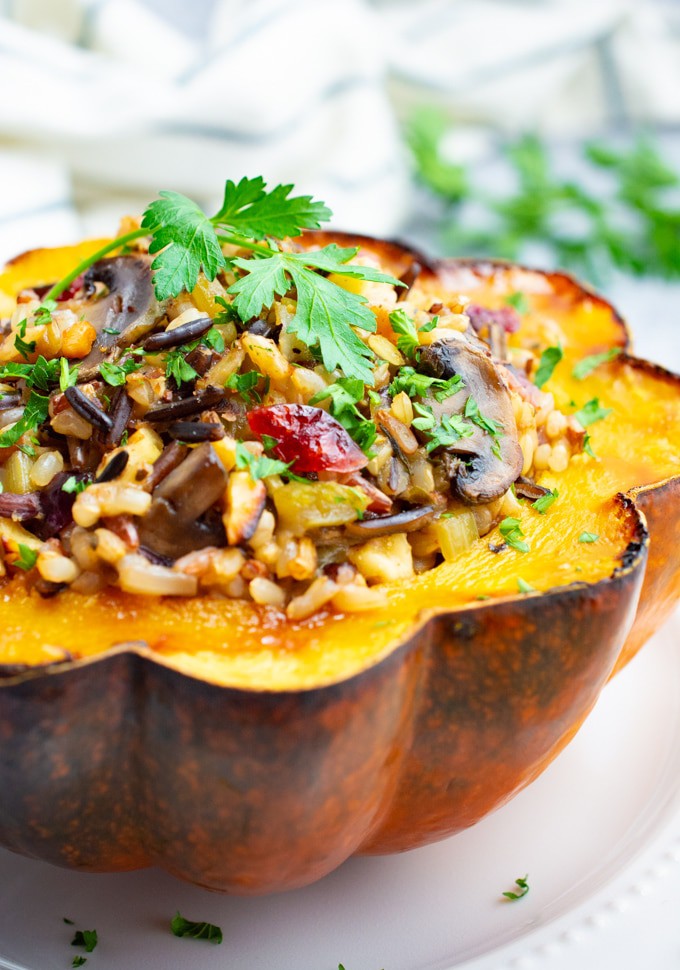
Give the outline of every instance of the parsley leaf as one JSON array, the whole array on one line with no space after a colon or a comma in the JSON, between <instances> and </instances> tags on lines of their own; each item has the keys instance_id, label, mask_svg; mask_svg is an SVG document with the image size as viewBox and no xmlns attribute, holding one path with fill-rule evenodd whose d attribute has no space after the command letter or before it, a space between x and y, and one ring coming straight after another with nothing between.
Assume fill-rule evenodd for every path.
<instances>
[{"instance_id":1,"label":"parsley leaf","mask_svg":"<svg viewBox=\"0 0 680 970\"><path fill-rule=\"evenodd\" d=\"M80 955L78 955L73 958L72 963L72 968L78 968L83 966L87 962L87 958Z\"/></svg>"},{"instance_id":2,"label":"parsley leaf","mask_svg":"<svg viewBox=\"0 0 680 970\"><path fill-rule=\"evenodd\" d=\"M15 348L22 357L26 360L36 350L36 341L26 341L17 333L15 337L14 344Z\"/></svg>"},{"instance_id":3,"label":"parsley leaf","mask_svg":"<svg viewBox=\"0 0 680 970\"><path fill-rule=\"evenodd\" d=\"M578 538L578 543L584 543L589 544L597 542L599 539L599 535L588 531L583 531Z\"/></svg>"},{"instance_id":4,"label":"parsley leaf","mask_svg":"<svg viewBox=\"0 0 680 970\"><path fill-rule=\"evenodd\" d=\"M320 391L310 399L309 404L314 405L330 398L330 413L348 432L353 439L362 449L365 453L369 452L377 437L377 429L375 423L364 416L358 409L356 405L364 399L365 387L362 381L352 378L340 378L337 382Z\"/></svg>"},{"instance_id":5,"label":"parsley leaf","mask_svg":"<svg viewBox=\"0 0 680 970\"><path fill-rule=\"evenodd\" d=\"M405 356L410 357L414 355L419 346L418 332L416 329L414 321L403 309L398 309L389 313L389 320L392 327L393 331L399 335L396 343L397 347Z\"/></svg>"},{"instance_id":6,"label":"parsley leaf","mask_svg":"<svg viewBox=\"0 0 680 970\"><path fill-rule=\"evenodd\" d=\"M38 552L25 544L19 543L18 546L18 551L19 555L13 564L17 567L25 571L28 571L34 567L38 557Z\"/></svg>"},{"instance_id":7,"label":"parsley leaf","mask_svg":"<svg viewBox=\"0 0 680 970\"><path fill-rule=\"evenodd\" d=\"M76 385L78 377L78 365L71 368L68 361L64 356L59 359L59 383L60 389L63 393L68 387Z\"/></svg>"},{"instance_id":8,"label":"parsley leaf","mask_svg":"<svg viewBox=\"0 0 680 970\"><path fill-rule=\"evenodd\" d=\"M243 374L234 373L229 376L224 385L227 388L237 392L246 404L251 403L253 396L258 402L261 400L260 396L254 389L260 379L265 377L257 371L250 371Z\"/></svg>"},{"instance_id":9,"label":"parsley leaf","mask_svg":"<svg viewBox=\"0 0 680 970\"><path fill-rule=\"evenodd\" d=\"M597 367L614 359L622 353L621 348L611 348L605 352L585 357L575 365L572 371L572 376L578 380L583 380L593 372Z\"/></svg>"},{"instance_id":10,"label":"parsley leaf","mask_svg":"<svg viewBox=\"0 0 680 970\"><path fill-rule=\"evenodd\" d=\"M499 525L499 530L505 541L512 548L525 554L530 551L530 546L524 539L524 534L521 527L521 521L513 517L506 517Z\"/></svg>"},{"instance_id":11,"label":"parsley leaf","mask_svg":"<svg viewBox=\"0 0 680 970\"><path fill-rule=\"evenodd\" d=\"M526 314L530 309L530 304L524 293L519 291L515 291L506 297L505 302L506 304L515 308L519 314Z\"/></svg>"},{"instance_id":12,"label":"parsley leaf","mask_svg":"<svg viewBox=\"0 0 680 970\"><path fill-rule=\"evenodd\" d=\"M413 421L413 425L426 433L430 437L425 449L428 453L440 447L451 447L462 438L470 437L474 432L473 427L460 415L442 415L440 423L436 424L431 410L414 404L414 410L418 409L418 413L422 413L422 417Z\"/></svg>"},{"instance_id":13,"label":"parsley leaf","mask_svg":"<svg viewBox=\"0 0 680 970\"><path fill-rule=\"evenodd\" d=\"M15 445L24 434L38 427L48 418L49 398L32 391L22 416L12 427L7 428L0 432L0 448Z\"/></svg>"},{"instance_id":14,"label":"parsley leaf","mask_svg":"<svg viewBox=\"0 0 680 970\"><path fill-rule=\"evenodd\" d=\"M188 382L198 377L198 372L185 360L186 348L179 347L168 352L166 359L166 377L174 379L178 387L183 383Z\"/></svg>"},{"instance_id":15,"label":"parsley leaf","mask_svg":"<svg viewBox=\"0 0 680 970\"><path fill-rule=\"evenodd\" d=\"M223 941L223 933L219 926L206 922L195 922L185 919L178 911L171 921L170 925L172 933L178 937L184 937L205 940L215 945L220 945Z\"/></svg>"},{"instance_id":16,"label":"parsley leaf","mask_svg":"<svg viewBox=\"0 0 680 970\"><path fill-rule=\"evenodd\" d=\"M597 457L592 448L591 439L591 435L588 433L586 433L584 438L583 445L583 452L593 458L597 458Z\"/></svg>"},{"instance_id":17,"label":"parsley leaf","mask_svg":"<svg viewBox=\"0 0 680 970\"><path fill-rule=\"evenodd\" d=\"M77 930L71 943L72 946L77 946L82 947L89 953L93 951L96 947L98 942L97 931L95 930Z\"/></svg>"},{"instance_id":18,"label":"parsley leaf","mask_svg":"<svg viewBox=\"0 0 680 970\"><path fill-rule=\"evenodd\" d=\"M535 587L528 583L520 577L517 577L517 583L518 589L520 593L529 593L535 591Z\"/></svg>"},{"instance_id":19,"label":"parsley leaf","mask_svg":"<svg viewBox=\"0 0 680 970\"><path fill-rule=\"evenodd\" d=\"M493 437L494 441L492 451L496 456L500 458L500 454L499 439L504 436L501 426L495 420L486 418L480 412L477 402L470 395L466 402L464 414L468 418L475 424L487 433Z\"/></svg>"},{"instance_id":20,"label":"parsley leaf","mask_svg":"<svg viewBox=\"0 0 680 970\"><path fill-rule=\"evenodd\" d=\"M77 494L85 490L90 482L83 480L78 480L74 475L70 475L63 483L61 487L61 491L71 494Z\"/></svg>"},{"instance_id":21,"label":"parsley leaf","mask_svg":"<svg viewBox=\"0 0 680 970\"><path fill-rule=\"evenodd\" d=\"M563 354L562 348L557 346L548 347L542 354L539 363L539 364L533 379L534 383L537 387L542 388L552 375L558 363L562 360Z\"/></svg>"},{"instance_id":22,"label":"parsley leaf","mask_svg":"<svg viewBox=\"0 0 680 970\"><path fill-rule=\"evenodd\" d=\"M0 380L8 379L21 378L25 380L28 387L48 391L51 385L58 381L60 364L58 359L47 361L43 356L39 356L34 364L24 363L9 363L0 367Z\"/></svg>"},{"instance_id":23,"label":"parsley leaf","mask_svg":"<svg viewBox=\"0 0 680 970\"><path fill-rule=\"evenodd\" d=\"M169 191L160 191L160 198L149 205L145 211L141 224L142 228L150 231L153 237L149 249L150 254L158 254L152 264L154 286L158 300L179 294L182 290L193 291L201 270L209 280L213 280L217 274L226 264L213 224L196 203L180 193Z\"/></svg>"},{"instance_id":24,"label":"parsley leaf","mask_svg":"<svg viewBox=\"0 0 680 970\"><path fill-rule=\"evenodd\" d=\"M413 367L405 366L400 368L391 384L389 388L389 393L391 397L395 397L399 393L404 392L411 398L425 395L429 388L440 383L440 379L417 372Z\"/></svg>"},{"instance_id":25,"label":"parsley leaf","mask_svg":"<svg viewBox=\"0 0 680 970\"><path fill-rule=\"evenodd\" d=\"M516 879L514 884L519 888L519 892L508 891L503 893L502 895L509 900L514 901L523 898L529 891L529 886L527 880L529 875L525 875L525 877Z\"/></svg>"},{"instance_id":26,"label":"parsley leaf","mask_svg":"<svg viewBox=\"0 0 680 970\"><path fill-rule=\"evenodd\" d=\"M533 508L541 514L545 514L558 498L559 494L558 488L553 490L549 490L546 494L541 496L533 502Z\"/></svg>"},{"instance_id":27,"label":"parsley leaf","mask_svg":"<svg viewBox=\"0 0 680 970\"><path fill-rule=\"evenodd\" d=\"M34 325L44 326L50 323L52 319L52 313L56 310L58 305L56 301L57 300L45 298L42 302L33 315Z\"/></svg>"},{"instance_id":28,"label":"parsley leaf","mask_svg":"<svg viewBox=\"0 0 680 970\"><path fill-rule=\"evenodd\" d=\"M602 420L612 413L612 409L602 407L598 398L594 398L586 403L581 409L575 412L574 416L580 423L585 428L596 422Z\"/></svg>"},{"instance_id":29,"label":"parsley leaf","mask_svg":"<svg viewBox=\"0 0 680 970\"><path fill-rule=\"evenodd\" d=\"M127 375L136 371L142 367L144 362L130 357L122 361L122 364L114 364L107 362L102 362L99 369L102 377L110 386L121 386L125 385Z\"/></svg>"},{"instance_id":30,"label":"parsley leaf","mask_svg":"<svg viewBox=\"0 0 680 970\"><path fill-rule=\"evenodd\" d=\"M329 220L332 214L323 202L313 202L311 196L289 197L294 185L279 185L267 193L264 180L259 176L252 179L243 177L237 185L231 180L226 181L223 204L212 222L226 225L247 236L257 239L263 239L267 236L283 237L300 235L302 229L317 229L324 222Z\"/></svg>"},{"instance_id":31,"label":"parsley leaf","mask_svg":"<svg viewBox=\"0 0 680 970\"><path fill-rule=\"evenodd\" d=\"M426 405L422 405L418 403L414 403L413 408L418 417L412 421L412 425L423 432L428 432L435 427L436 423L432 409Z\"/></svg>"},{"instance_id":32,"label":"parsley leaf","mask_svg":"<svg viewBox=\"0 0 680 970\"><path fill-rule=\"evenodd\" d=\"M290 465L281 461L264 456L254 456L241 442L237 442L236 447L236 467L239 469L247 469L254 481L260 480L272 475L279 475L288 471Z\"/></svg>"},{"instance_id":33,"label":"parsley leaf","mask_svg":"<svg viewBox=\"0 0 680 970\"><path fill-rule=\"evenodd\" d=\"M377 327L376 320L364 298L348 291L310 269L309 266L340 275L398 284L394 278L369 267L347 264L357 249L342 249L333 244L315 252L303 253L276 253L264 258L236 258L233 262L244 274L227 291L235 296L234 305L241 319L248 320L259 315L263 308L271 306L277 296L284 296L293 285L297 291L297 312L288 329L309 347L319 347L324 365L329 372L340 366L347 377L354 377L368 384L373 382L372 370L368 362L374 358L372 352L354 332L353 326L374 333Z\"/></svg>"},{"instance_id":34,"label":"parsley leaf","mask_svg":"<svg viewBox=\"0 0 680 970\"><path fill-rule=\"evenodd\" d=\"M437 401L441 402L461 390L465 385L460 375L455 375L446 380L433 377L417 372L413 367L403 366L398 372L389 388L389 393L392 398L403 391L411 398L418 396L424 396L430 388L436 388L433 395Z\"/></svg>"}]
</instances>

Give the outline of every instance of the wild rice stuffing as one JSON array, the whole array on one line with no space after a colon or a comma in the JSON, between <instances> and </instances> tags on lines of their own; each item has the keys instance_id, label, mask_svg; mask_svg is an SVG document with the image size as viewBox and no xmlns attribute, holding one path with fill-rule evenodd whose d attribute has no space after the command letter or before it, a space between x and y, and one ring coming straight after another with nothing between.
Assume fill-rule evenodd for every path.
<instances>
[{"instance_id":1,"label":"wild rice stuffing","mask_svg":"<svg viewBox=\"0 0 680 970\"><path fill-rule=\"evenodd\" d=\"M368 254L359 251L352 265L365 267L364 279L308 267L345 293L364 297L375 318L375 330L352 327L369 382L325 366L318 342L305 335L297 317L300 281L289 277L271 305L244 319L235 296L251 249L228 247L226 264L211 281L201 271L193 288L172 298L156 299L147 238L142 235L126 254L98 260L52 302L42 290L21 292L15 314L3 323L0 351L0 529L4 550L3 573L22 570L39 594L50 597L68 588L88 595L111 585L133 594L188 597L207 595L249 599L300 621L324 607L346 612L375 609L385 603L385 583L402 580L456 557L518 507L516 495L537 498L543 491L531 481L543 469L561 473L584 444L584 429L531 381L539 362L532 352L508 349L507 335L520 324L514 308L495 311L469 305L464 295L448 304L422 305L408 288L381 281ZM303 252L292 240L284 241L281 252Z\"/></svg>"}]
</instances>

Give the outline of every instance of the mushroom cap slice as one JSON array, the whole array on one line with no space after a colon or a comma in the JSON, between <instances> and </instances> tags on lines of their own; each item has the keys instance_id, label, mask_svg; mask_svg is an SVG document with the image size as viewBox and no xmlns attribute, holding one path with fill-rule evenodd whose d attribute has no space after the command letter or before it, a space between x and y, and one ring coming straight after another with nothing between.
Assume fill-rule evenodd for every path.
<instances>
[{"instance_id":1,"label":"mushroom cap slice","mask_svg":"<svg viewBox=\"0 0 680 970\"><path fill-rule=\"evenodd\" d=\"M89 269L84 280L85 286L90 288L99 281L107 287L107 293L79 306L79 310L97 331L97 337L91 351L82 361L79 372L79 380L90 379L96 371L99 365L116 347L130 345L150 330L162 311L155 299L149 260L142 257L120 256L100 260Z\"/></svg>"},{"instance_id":2,"label":"mushroom cap slice","mask_svg":"<svg viewBox=\"0 0 680 970\"><path fill-rule=\"evenodd\" d=\"M421 370L435 377L446 380L456 375L461 377L466 387L439 405L438 413L459 414L464 412L468 398L473 397L483 418L494 421L502 433L496 437L477 427L473 435L446 449L454 457L460 456L464 461L450 462L452 492L464 502L473 505L489 503L502 496L521 473L523 460L510 394L501 374L490 355L481 348L465 339L435 341L422 352L420 363Z\"/></svg>"}]
</instances>

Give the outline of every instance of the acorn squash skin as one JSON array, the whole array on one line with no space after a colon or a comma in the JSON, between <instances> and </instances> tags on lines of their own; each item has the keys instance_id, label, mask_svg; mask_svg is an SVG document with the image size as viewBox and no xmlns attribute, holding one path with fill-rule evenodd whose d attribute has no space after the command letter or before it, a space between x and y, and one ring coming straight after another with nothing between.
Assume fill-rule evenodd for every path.
<instances>
[{"instance_id":1,"label":"acorn squash skin","mask_svg":"<svg viewBox=\"0 0 680 970\"><path fill-rule=\"evenodd\" d=\"M43 667L5 666L0 702L0 845L63 866L90 871L117 871L157 864L182 878L217 891L252 895L302 886L322 877L354 852L394 852L425 844L466 828L503 803L537 776L577 731L613 671L629 659L670 610L679 595L680 479L668 477L662 483L648 482L610 503L621 539L621 564L598 582L575 584L433 612L364 669L323 685L297 690L254 690L224 686L174 670L171 659L139 642L125 643L124 623L114 633L119 645L95 657ZM531 272L499 263L456 261L434 264L419 256L424 286L457 288L464 274L466 290L501 294L519 288L502 274ZM356 241L378 252L399 276L413 261L412 250L360 237L310 233L310 244ZM680 397L680 378L623 354L622 363ZM16 260L12 272L19 285L50 281L50 264L35 259L28 276ZM622 319L611 312L600 346L629 346ZM533 274L571 300L585 291L563 274ZM0 275L0 290L11 287Z\"/></svg>"},{"instance_id":2,"label":"acorn squash skin","mask_svg":"<svg viewBox=\"0 0 680 970\"><path fill-rule=\"evenodd\" d=\"M0 839L5 847L58 865L89 871L118 871L153 865L212 890L245 895L300 887L321 878L355 852L384 853L409 849L449 835L474 823L532 780L566 744L594 704L616 660L636 609L648 542L641 522L630 546L630 563L615 577L593 586L566 587L555 595L503 601L432 618L382 661L349 679L314 690L266 693L231 689L190 678L157 661L146 647L133 644L102 657L15 677L2 688L2 745L0 749Z\"/></svg>"}]
</instances>

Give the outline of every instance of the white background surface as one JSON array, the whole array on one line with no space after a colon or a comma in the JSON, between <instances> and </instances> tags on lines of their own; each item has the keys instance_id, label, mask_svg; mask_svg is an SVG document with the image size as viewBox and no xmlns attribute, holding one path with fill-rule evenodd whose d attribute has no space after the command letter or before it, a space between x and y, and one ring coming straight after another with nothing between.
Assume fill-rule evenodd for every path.
<instances>
[{"instance_id":1,"label":"white background surface","mask_svg":"<svg viewBox=\"0 0 680 970\"><path fill-rule=\"evenodd\" d=\"M77 929L98 929L100 944L88 959L87 970L334 970L341 961L348 970L567 970L639 970L678 970L680 955L680 613L608 687L579 735L545 773L508 805L472 829L441 843L398 856L354 859L316 885L291 893L251 900L223 897L186 885L156 870L116 875L80 875L0 851L0 967L56 970L69 968L74 951L69 945L75 927L63 925L64 915L75 921ZM223 946L173 938L167 924L178 908L189 919L214 921L225 931ZM530 893L518 902L504 902L500 894L528 873Z\"/></svg>"}]
</instances>

